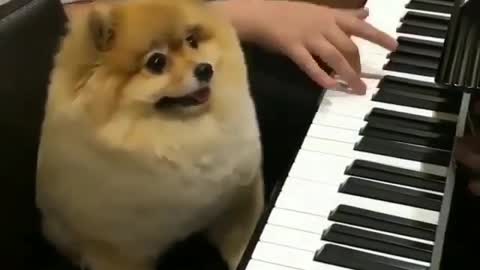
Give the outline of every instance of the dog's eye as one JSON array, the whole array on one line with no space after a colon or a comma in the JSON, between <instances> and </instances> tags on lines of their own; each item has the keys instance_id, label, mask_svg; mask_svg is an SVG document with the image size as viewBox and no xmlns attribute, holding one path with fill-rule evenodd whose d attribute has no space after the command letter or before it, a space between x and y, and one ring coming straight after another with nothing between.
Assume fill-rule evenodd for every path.
<instances>
[{"instance_id":1,"label":"dog's eye","mask_svg":"<svg viewBox=\"0 0 480 270\"><path fill-rule=\"evenodd\" d=\"M190 47L194 48L195 49L199 48L198 47L198 41L196 35L192 33L193 34L188 35L186 39L186 40Z\"/></svg>"},{"instance_id":2,"label":"dog's eye","mask_svg":"<svg viewBox=\"0 0 480 270\"><path fill-rule=\"evenodd\" d=\"M154 52L151 56L150 55L146 63L146 66L151 72L156 73L162 73L167 63L167 59L166 55L158 52Z\"/></svg>"}]
</instances>

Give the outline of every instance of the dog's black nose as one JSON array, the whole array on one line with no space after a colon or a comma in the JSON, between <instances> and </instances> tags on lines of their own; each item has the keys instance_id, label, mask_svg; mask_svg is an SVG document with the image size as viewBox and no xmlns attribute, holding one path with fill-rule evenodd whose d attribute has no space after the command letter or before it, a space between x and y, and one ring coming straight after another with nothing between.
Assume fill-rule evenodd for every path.
<instances>
[{"instance_id":1,"label":"dog's black nose","mask_svg":"<svg viewBox=\"0 0 480 270\"><path fill-rule=\"evenodd\" d=\"M200 81L207 82L212 78L213 74L213 68L210 64L206 63L200 63L195 67L194 74L196 78Z\"/></svg>"}]
</instances>

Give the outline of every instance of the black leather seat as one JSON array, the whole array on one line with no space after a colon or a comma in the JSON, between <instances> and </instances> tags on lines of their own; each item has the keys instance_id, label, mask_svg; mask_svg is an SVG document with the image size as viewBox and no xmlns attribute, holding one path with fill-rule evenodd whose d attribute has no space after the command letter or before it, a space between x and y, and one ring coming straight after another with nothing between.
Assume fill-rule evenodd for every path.
<instances>
[{"instance_id":1,"label":"black leather seat","mask_svg":"<svg viewBox=\"0 0 480 270\"><path fill-rule=\"evenodd\" d=\"M35 250L38 243L38 217L34 204L34 182L38 140L48 79L48 75L52 65L52 55L56 48L57 41L64 29L63 24L65 19L60 2L53 0L13 0L4 5L0 6L0 151L0 210L1 216L0 221L1 269L34 269L29 266L35 263Z\"/></svg>"},{"instance_id":2,"label":"black leather seat","mask_svg":"<svg viewBox=\"0 0 480 270\"><path fill-rule=\"evenodd\" d=\"M65 32L64 24L67 20L59 0L13 0L0 7L0 193L0 264L2 269L22 270L57 269L73 269L66 260L55 253L53 248L41 237L38 212L35 207L34 198L35 176L38 142L50 70L59 39ZM267 200L276 182L284 180L292 162L316 110L317 101L322 91L301 72L287 58L267 53L261 49L250 44L244 44L249 69L253 95L257 108L264 150L264 166ZM213 249L200 237L195 236L174 248L170 254L164 258L161 269L169 269L171 265L189 267L183 264L195 265L194 269L226 269L217 252Z\"/></svg>"}]
</instances>

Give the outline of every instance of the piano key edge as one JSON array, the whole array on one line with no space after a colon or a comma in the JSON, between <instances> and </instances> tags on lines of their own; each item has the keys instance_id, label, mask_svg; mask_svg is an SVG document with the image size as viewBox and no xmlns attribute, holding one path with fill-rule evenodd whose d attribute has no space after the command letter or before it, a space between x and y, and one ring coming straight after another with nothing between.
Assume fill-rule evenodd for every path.
<instances>
[{"instance_id":1,"label":"piano key edge","mask_svg":"<svg viewBox=\"0 0 480 270\"><path fill-rule=\"evenodd\" d=\"M444 195L442 202L436 234L434 243L435 243L432 255L432 261L429 270L441 270L442 263L442 259L444 256L444 251L445 239L448 228L448 224L454 193L456 178L456 167L454 158L452 157L450 163L445 186ZM462 137L464 134L470 101L471 94L464 92L463 96L457 123L456 132L456 137ZM453 148L454 150L457 143L455 141Z\"/></svg>"}]
</instances>

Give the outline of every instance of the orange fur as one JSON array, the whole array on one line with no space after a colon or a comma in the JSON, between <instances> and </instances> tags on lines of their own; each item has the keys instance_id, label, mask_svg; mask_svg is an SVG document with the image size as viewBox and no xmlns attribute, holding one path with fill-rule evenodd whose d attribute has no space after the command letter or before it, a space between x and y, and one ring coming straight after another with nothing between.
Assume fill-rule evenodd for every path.
<instances>
[{"instance_id":1,"label":"orange fur","mask_svg":"<svg viewBox=\"0 0 480 270\"><path fill-rule=\"evenodd\" d=\"M66 36L55 59L55 67L52 73L39 153L37 185L37 203L43 214L45 234L62 252L89 265L92 270L152 270L153 260L172 244L199 230L205 230L233 269L238 262L262 209L263 203L263 189L261 167L261 150L254 106L249 93L247 72L239 42L234 30L227 21L207 8L200 0L138 0L99 4L81 16L73 16ZM213 66L214 74L209 84L211 94L207 102L197 106L158 109L154 105L164 97L177 97L185 95L199 87L192 74L197 64L206 62ZM153 73L145 64L155 51L167 55L167 64L162 73ZM186 38L194 31L199 43L198 49L187 44Z\"/></svg>"}]
</instances>

